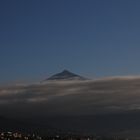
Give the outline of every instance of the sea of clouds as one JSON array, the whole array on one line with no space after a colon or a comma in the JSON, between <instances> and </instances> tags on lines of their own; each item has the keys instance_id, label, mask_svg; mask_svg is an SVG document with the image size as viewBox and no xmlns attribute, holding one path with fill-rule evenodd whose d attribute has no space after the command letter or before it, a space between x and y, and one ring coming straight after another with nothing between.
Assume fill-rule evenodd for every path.
<instances>
[{"instance_id":1,"label":"sea of clouds","mask_svg":"<svg viewBox=\"0 0 140 140\"><path fill-rule=\"evenodd\" d=\"M140 77L114 77L112 78L107 78L98 80L76 81L60 81L48 82L41 84L24 85L16 86L0 87L0 108L1 114L10 115L38 115L89 115L101 113L114 112L120 112L128 110L140 110Z\"/></svg>"}]
</instances>

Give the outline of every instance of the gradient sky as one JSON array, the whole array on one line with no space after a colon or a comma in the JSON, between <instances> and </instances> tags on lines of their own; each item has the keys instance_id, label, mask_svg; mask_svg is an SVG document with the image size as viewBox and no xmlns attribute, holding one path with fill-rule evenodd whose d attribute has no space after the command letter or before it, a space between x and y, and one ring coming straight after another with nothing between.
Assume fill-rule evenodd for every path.
<instances>
[{"instance_id":1,"label":"gradient sky","mask_svg":"<svg viewBox=\"0 0 140 140\"><path fill-rule=\"evenodd\" d=\"M34 81L41 80L50 76L51 74L59 72L64 69L67 69L79 74L93 78L98 77L122 75L140 75L140 4L140 0L1 0L0 3L0 83L7 83L15 81Z\"/></svg>"}]
</instances>

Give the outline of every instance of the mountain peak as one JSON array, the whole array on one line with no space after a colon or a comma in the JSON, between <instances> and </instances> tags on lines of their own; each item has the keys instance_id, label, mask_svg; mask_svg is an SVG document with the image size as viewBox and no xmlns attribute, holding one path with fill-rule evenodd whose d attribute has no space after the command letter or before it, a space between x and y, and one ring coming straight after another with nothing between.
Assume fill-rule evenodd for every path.
<instances>
[{"instance_id":1,"label":"mountain peak","mask_svg":"<svg viewBox=\"0 0 140 140\"><path fill-rule=\"evenodd\" d=\"M71 72L65 69L66 70L64 70L60 73L58 74L75 74Z\"/></svg>"},{"instance_id":2,"label":"mountain peak","mask_svg":"<svg viewBox=\"0 0 140 140\"><path fill-rule=\"evenodd\" d=\"M79 75L73 73L65 69L61 72L53 75L49 78L45 80L85 80L87 79Z\"/></svg>"}]
</instances>

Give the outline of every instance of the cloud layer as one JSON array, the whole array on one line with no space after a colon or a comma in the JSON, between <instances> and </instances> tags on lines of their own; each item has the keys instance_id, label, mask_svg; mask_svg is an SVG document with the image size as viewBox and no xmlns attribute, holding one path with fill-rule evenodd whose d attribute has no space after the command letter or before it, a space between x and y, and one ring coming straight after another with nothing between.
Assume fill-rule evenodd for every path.
<instances>
[{"instance_id":1,"label":"cloud layer","mask_svg":"<svg viewBox=\"0 0 140 140\"><path fill-rule=\"evenodd\" d=\"M0 110L3 114L22 115L61 115L86 115L110 112L118 112L128 110L140 110L140 78L122 78L114 78L92 81L82 81L84 82L76 81L54 82L49 82L44 84L40 84L25 86L0 87Z\"/></svg>"}]
</instances>

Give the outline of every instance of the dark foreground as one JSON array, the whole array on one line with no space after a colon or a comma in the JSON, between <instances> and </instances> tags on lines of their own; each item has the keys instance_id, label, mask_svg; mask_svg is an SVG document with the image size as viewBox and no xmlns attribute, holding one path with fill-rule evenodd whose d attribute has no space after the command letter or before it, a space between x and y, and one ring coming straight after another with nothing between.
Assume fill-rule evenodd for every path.
<instances>
[{"instance_id":1,"label":"dark foreground","mask_svg":"<svg viewBox=\"0 0 140 140\"><path fill-rule=\"evenodd\" d=\"M104 136L88 135L86 135L80 134L82 135L76 134L71 134L73 133L69 134L71 133L67 134L57 134L49 135L51 134L46 134L46 136L41 136L35 133L22 133L18 131L16 132L17 131L13 132L9 131L10 132L0 132L0 140L140 140L139 138L122 138L118 136L114 136L110 137Z\"/></svg>"}]
</instances>

